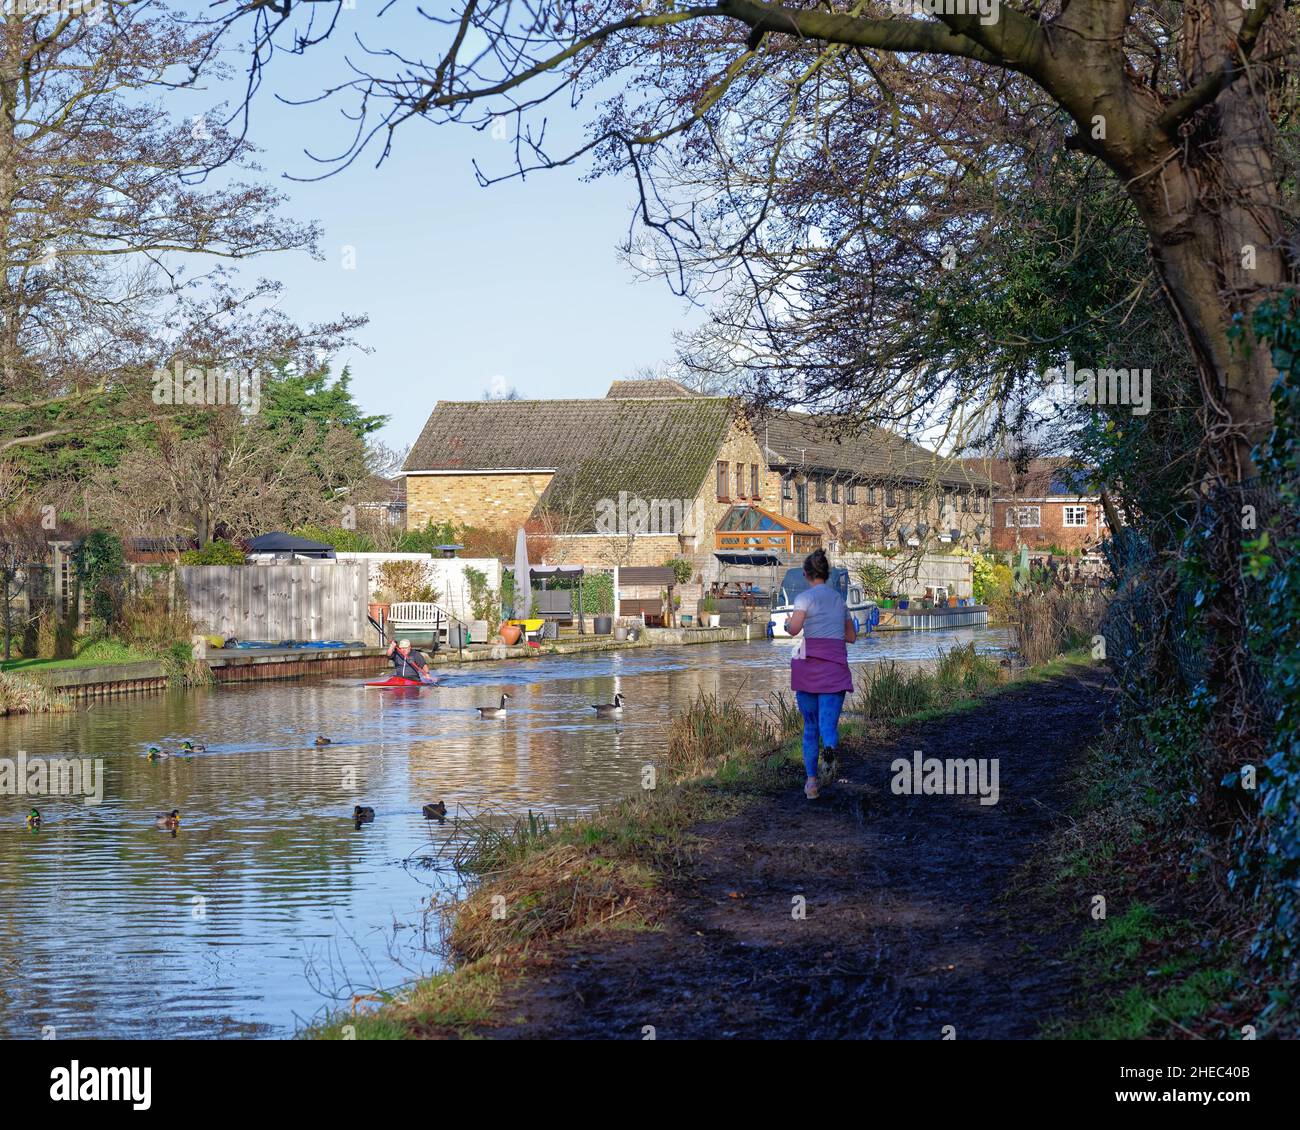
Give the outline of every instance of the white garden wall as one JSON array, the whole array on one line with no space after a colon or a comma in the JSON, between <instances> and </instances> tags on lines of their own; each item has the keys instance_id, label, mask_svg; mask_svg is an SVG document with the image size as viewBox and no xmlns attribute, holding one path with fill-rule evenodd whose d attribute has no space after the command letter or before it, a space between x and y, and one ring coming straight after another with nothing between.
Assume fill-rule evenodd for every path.
<instances>
[{"instance_id":1,"label":"white garden wall","mask_svg":"<svg viewBox=\"0 0 1300 1130\"><path fill-rule=\"evenodd\" d=\"M424 561L431 582L441 595L443 607L456 619L467 621L472 619L469 603L469 587L465 577L465 568L471 567L485 573L492 588L499 594L503 569L498 559L449 558L435 557L426 553L389 553L340 551L337 555L338 561L361 561L367 565L369 577L369 591L372 595L380 587L379 570L386 561Z\"/></svg>"},{"instance_id":2,"label":"white garden wall","mask_svg":"<svg viewBox=\"0 0 1300 1130\"><path fill-rule=\"evenodd\" d=\"M832 563L847 568L852 576L863 563L869 562L881 565L889 574L894 589L911 597L922 596L926 588L946 588L951 595L964 598L973 596L972 559L966 555L924 554L916 556L901 551L897 557L890 558L868 553L846 553L833 558Z\"/></svg>"}]
</instances>

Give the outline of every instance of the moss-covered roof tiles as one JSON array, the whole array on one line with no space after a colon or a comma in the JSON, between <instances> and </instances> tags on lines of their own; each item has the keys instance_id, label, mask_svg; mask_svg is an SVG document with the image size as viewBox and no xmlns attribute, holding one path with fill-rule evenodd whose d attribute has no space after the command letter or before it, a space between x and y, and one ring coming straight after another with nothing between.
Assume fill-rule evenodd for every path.
<instances>
[{"instance_id":1,"label":"moss-covered roof tiles","mask_svg":"<svg viewBox=\"0 0 1300 1130\"><path fill-rule=\"evenodd\" d=\"M617 502L620 490L632 498L694 500L704 482L712 482L714 463L735 411L727 397L678 397L438 402L403 467L406 472L433 471L551 470L555 472L535 511L557 515L566 529L582 531L593 529L597 503L604 498Z\"/></svg>"},{"instance_id":2,"label":"moss-covered roof tiles","mask_svg":"<svg viewBox=\"0 0 1300 1130\"><path fill-rule=\"evenodd\" d=\"M942 484L946 486L970 486L979 484L979 477L963 467L961 461L945 458L884 428L872 425L852 427L836 418L792 411L759 416L750 421L759 444L766 444L769 463L781 466L801 467L810 473L818 471L839 472L868 480Z\"/></svg>"}]
</instances>

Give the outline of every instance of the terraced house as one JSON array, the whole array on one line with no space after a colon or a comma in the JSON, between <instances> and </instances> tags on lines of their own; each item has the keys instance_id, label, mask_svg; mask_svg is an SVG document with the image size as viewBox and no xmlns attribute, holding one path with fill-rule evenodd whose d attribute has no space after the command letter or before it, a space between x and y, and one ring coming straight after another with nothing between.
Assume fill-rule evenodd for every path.
<instances>
[{"instance_id":1,"label":"terraced house","mask_svg":"<svg viewBox=\"0 0 1300 1130\"><path fill-rule=\"evenodd\" d=\"M880 426L852 429L834 418L792 412L755 419L754 428L765 448L768 466L778 485L781 512L824 529L831 549L895 546L945 546L975 548L988 544L991 527L991 489L987 481L968 471L961 461L947 459Z\"/></svg>"},{"instance_id":2,"label":"terraced house","mask_svg":"<svg viewBox=\"0 0 1300 1130\"><path fill-rule=\"evenodd\" d=\"M836 439L834 422L798 414L753 418L731 397L697 395L671 381L615 381L605 398L549 400L445 401L437 403L404 466L407 525L420 528L430 521L512 529L526 525L545 532L558 562L633 565L658 564L673 556L697 556L705 563L715 551L768 552L795 558L821 545L831 549L940 541L973 543L986 532L987 503L963 468L877 427Z\"/></svg>"}]
</instances>

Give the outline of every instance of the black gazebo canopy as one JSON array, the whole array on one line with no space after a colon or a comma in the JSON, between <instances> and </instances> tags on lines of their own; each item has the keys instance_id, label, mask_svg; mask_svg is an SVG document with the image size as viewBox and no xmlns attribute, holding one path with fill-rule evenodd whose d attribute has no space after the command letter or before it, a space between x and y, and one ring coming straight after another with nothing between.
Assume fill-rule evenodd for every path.
<instances>
[{"instance_id":1,"label":"black gazebo canopy","mask_svg":"<svg viewBox=\"0 0 1300 1130\"><path fill-rule=\"evenodd\" d=\"M249 553L291 553L299 555L324 559L335 559L336 553L334 546L282 532L271 532L249 540Z\"/></svg>"}]
</instances>

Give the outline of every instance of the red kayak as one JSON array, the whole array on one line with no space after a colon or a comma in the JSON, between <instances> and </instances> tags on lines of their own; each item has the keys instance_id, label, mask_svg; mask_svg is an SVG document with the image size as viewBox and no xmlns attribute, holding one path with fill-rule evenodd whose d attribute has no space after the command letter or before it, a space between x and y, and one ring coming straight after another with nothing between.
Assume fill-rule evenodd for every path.
<instances>
[{"instance_id":1,"label":"red kayak","mask_svg":"<svg viewBox=\"0 0 1300 1130\"><path fill-rule=\"evenodd\" d=\"M425 683L418 680L397 676L392 676L384 680L366 682L361 685L367 687L390 688L416 688L424 686L435 686L435 683Z\"/></svg>"}]
</instances>

